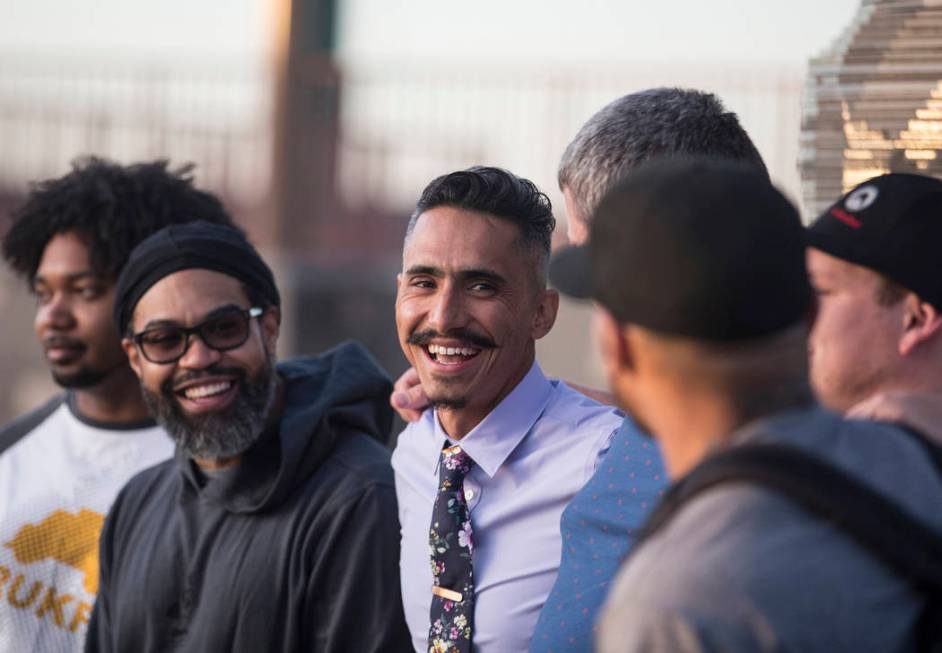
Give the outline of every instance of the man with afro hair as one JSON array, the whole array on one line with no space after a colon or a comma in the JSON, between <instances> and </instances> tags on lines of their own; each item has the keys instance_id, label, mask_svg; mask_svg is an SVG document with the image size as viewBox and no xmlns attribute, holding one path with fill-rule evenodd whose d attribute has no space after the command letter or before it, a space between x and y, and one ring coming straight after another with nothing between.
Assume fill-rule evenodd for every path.
<instances>
[{"instance_id":1,"label":"man with afro hair","mask_svg":"<svg viewBox=\"0 0 942 653\"><path fill-rule=\"evenodd\" d=\"M124 166L92 156L75 161L69 174L34 185L23 205L13 213L12 225L2 240L3 257L17 275L25 280L36 300L34 330L54 379L64 392L39 408L0 428L0 593L8 600L0 601L0 626L4 651L81 651L98 583L98 537L106 513L125 482L137 472L171 456L172 442L148 415L136 378L129 366L112 319L114 285L134 246L166 225L199 220L232 226L231 218L216 197L193 186L190 165L172 170L164 160Z\"/></svg>"}]
</instances>

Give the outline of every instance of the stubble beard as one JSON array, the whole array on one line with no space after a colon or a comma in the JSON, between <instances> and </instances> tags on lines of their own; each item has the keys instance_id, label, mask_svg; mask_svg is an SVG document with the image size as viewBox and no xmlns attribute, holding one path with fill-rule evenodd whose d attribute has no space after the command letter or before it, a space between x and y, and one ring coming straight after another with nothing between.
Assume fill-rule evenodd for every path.
<instances>
[{"instance_id":1,"label":"stubble beard","mask_svg":"<svg viewBox=\"0 0 942 653\"><path fill-rule=\"evenodd\" d=\"M57 373L54 369L51 373L56 384L65 389L83 389L92 387L100 383L108 376L108 372L83 365L76 371L69 373Z\"/></svg>"},{"instance_id":2,"label":"stubble beard","mask_svg":"<svg viewBox=\"0 0 942 653\"><path fill-rule=\"evenodd\" d=\"M224 373L238 376L238 393L232 404L224 410L203 415L190 416L184 412L172 390L173 380L169 379L163 383L159 393L153 393L141 385L142 395L150 412L165 430L180 451L194 459L215 459L230 458L245 452L256 442L263 432L268 415L275 399L277 387L274 356L266 352L266 363L253 378L247 378L246 372L239 368L213 368L205 371L206 375Z\"/></svg>"}]
</instances>

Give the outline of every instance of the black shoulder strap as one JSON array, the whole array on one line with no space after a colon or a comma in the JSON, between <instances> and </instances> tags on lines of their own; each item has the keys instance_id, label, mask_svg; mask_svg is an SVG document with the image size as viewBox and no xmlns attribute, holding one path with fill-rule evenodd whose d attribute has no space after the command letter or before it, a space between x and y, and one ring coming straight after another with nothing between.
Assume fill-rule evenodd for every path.
<instances>
[{"instance_id":1,"label":"black shoulder strap","mask_svg":"<svg viewBox=\"0 0 942 653\"><path fill-rule=\"evenodd\" d=\"M65 395L58 395L39 408L21 416L1 429L0 430L0 454L2 454L35 428L55 411L65 401Z\"/></svg>"},{"instance_id":2,"label":"black shoulder strap","mask_svg":"<svg viewBox=\"0 0 942 653\"><path fill-rule=\"evenodd\" d=\"M641 539L648 537L668 523L681 506L700 492L721 484L737 481L755 483L782 493L811 513L833 523L919 590L931 593L942 592L942 535L912 516L899 505L870 486L817 457L790 446L763 443L738 446L710 457L669 490L644 527Z\"/></svg>"}]
</instances>

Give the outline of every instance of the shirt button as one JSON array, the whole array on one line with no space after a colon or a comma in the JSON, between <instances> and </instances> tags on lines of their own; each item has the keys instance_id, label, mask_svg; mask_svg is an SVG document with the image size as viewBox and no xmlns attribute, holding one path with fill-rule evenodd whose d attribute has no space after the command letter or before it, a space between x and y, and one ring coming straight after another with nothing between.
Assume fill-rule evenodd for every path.
<instances>
[{"instance_id":1,"label":"shirt button","mask_svg":"<svg viewBox=\"0 0 942 653\"><path fill-rule=\"evenodd\" d=\"M470 501L474 498L475 494L474 490L470 488L466 488L464 491L464 496L466 501Z\"/></svg>"}]
</instances>

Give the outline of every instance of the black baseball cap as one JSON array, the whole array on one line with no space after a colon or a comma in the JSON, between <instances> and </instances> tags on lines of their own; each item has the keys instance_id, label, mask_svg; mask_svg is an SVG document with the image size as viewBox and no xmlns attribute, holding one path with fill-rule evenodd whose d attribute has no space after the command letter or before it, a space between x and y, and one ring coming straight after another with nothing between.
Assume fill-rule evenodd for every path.
<instances>
[{"instance_id":1,"label":"black baseball cap","mask_svg":"<svg viewBox=\"0 0 942 653\"><path fill-rule=\"evenodd\" d=\"M942 311L942 181L932 177L915 174L892 173L873 178L857 186L835 203L808 227L806 235L808 245L832 256L879 272L917 295Z\"/></svg>"},{"instance_id":2,"label":"black baseball cap","mask_svg":"<svg viewBox=\"0 0 942 653\"><path fill-rule=\"evenodd\" d=\"M793 205L762 176L740 164L697 160L672 160L650 163L630 174L606 194L592 218L588 245L560 251L551 264L551 280L563 293L582 298L595 298L621 323L633 323L660 333L714 341L734 341L756 338L782 330L803 320L810 310L812 294L805 266L805 246L801 221Z\"/></svg>"}]
</instances>

